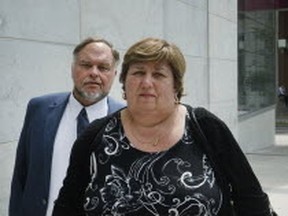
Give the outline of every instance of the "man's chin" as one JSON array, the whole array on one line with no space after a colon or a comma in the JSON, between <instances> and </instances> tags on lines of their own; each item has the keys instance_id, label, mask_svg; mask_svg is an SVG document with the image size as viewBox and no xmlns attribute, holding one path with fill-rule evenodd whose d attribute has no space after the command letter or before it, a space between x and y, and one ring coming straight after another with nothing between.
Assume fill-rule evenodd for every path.
<instances>
[{"instance_id":1,"label":"man's chin","mask_svg":"<svg viewBox=\"0 0 288 216\"><path fill-rule=\"evenodd\" d=\"M91 102L95 102L99 101L104 98L107 94L95 93L86 93L82 94L82 97L86 100Z\"/></svg>"},{"instance_id":2,"label":"man's chin","mask_svg":"<svg viewBox=\"0 0 288 216\"><path fill-rule=\"evenodd\" d=\"M108 93L100 92L79 91L77 88L74 88L74 95L79 98L79 100L84 102L87 103L92 104L99 101L108 95Z\"/></svg>"}]
</instances>

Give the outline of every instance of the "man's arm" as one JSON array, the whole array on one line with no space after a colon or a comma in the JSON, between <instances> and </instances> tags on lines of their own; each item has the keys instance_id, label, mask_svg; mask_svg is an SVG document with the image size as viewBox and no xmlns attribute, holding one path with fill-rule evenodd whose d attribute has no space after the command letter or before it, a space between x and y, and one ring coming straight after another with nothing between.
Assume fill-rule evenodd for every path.
<instances>
[{"instance_id":1,"label":"man's arm","mask_svg":"<svg viewBox=\"0 0 288 216\"><path fill-rule=\"evenodd\" d=\"M27 158L26 152L27 154L27 138L29 123L29 119L31 107L30 101L27 107L27 109L23 126L18 144L17 149L13 175L12 177L11 188L9 206L9 216L21 216L22 202L21 197L22 199L23 192L25 185L27 173Z\"/></svg>"}]
</instances>

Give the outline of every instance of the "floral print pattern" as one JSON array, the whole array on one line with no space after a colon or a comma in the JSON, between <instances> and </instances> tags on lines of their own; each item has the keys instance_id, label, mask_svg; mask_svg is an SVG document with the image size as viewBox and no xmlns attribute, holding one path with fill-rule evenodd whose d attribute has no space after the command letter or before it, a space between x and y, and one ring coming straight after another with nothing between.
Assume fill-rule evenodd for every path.
<instances>
[{"instance_id":1,"label":"floral print pattern","mask_svg":"<svg viewBox=\"0 0 288 216\"><path fill-rule=\"evenodd\" d=\"M133 148L129 145L129 140L125 137L119 116L109 122L105 129L104 135L102 139L102 144L97 151L92 153L91 158L91 181L86 190L84 208L87 215L116 216L120 216L139 215L143 216L148 215L190 216L194 215L205 216L210 216L217 215L222 204L222 193L215 178L213 170L206 155L200 150L190 134L188 126L186 126L185 132L182 138L177 144L167 151L151 153L143 152ZM186 120L189 121L189 115Z\"/></svg>"}]
</instances>

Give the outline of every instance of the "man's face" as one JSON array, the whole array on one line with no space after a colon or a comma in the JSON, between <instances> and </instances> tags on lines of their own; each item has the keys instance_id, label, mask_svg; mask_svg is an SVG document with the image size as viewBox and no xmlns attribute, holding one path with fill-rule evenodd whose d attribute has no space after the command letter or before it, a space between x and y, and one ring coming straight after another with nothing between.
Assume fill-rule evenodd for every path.
<instances>
[{"instance_id":1,"label":"man's face","mask_svg":"<svg viewBox=\"0 0 288 216\"><path fill-rule=\"evenodd\" d=\"M116 68L112 52L110 47L104 43L100 42L87 44L79 53L72 66L72 77L74 84L74 88L73 93L75 97L78 101L84 105L90 105L98 101L107 96L113 83L116 73Z\"/></svg>"}]
</instances>

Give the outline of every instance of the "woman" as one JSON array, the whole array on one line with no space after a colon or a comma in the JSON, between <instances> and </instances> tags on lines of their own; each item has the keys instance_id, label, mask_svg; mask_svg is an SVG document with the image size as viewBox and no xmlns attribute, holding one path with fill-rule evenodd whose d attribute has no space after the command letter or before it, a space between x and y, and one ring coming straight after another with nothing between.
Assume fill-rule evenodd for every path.
<instances>
[{"instance_id":1,"label":"woman","mask_svg":"<svg viewBox=\"0 0 288 216\"><path fill-rule=\"evenodd\" d=\"M180 50L174 45L164 40L153 38L148 38L135 43L125 54L119 81L123 84L124 97L127 101L127 107L106 118L93 122L80 138L74 144L67 175L54 208L54 215L135 215L141 216L152 215L225 215L230 216L234 214L242 216L256 215L261 216L273 215L269 205L268 197L263 191L248 162L226 125L215 116L203 108L194 110L189 106L180 103L183 93L183 78L185 70L185 60Z\"/></svg>"}]
</instances>

